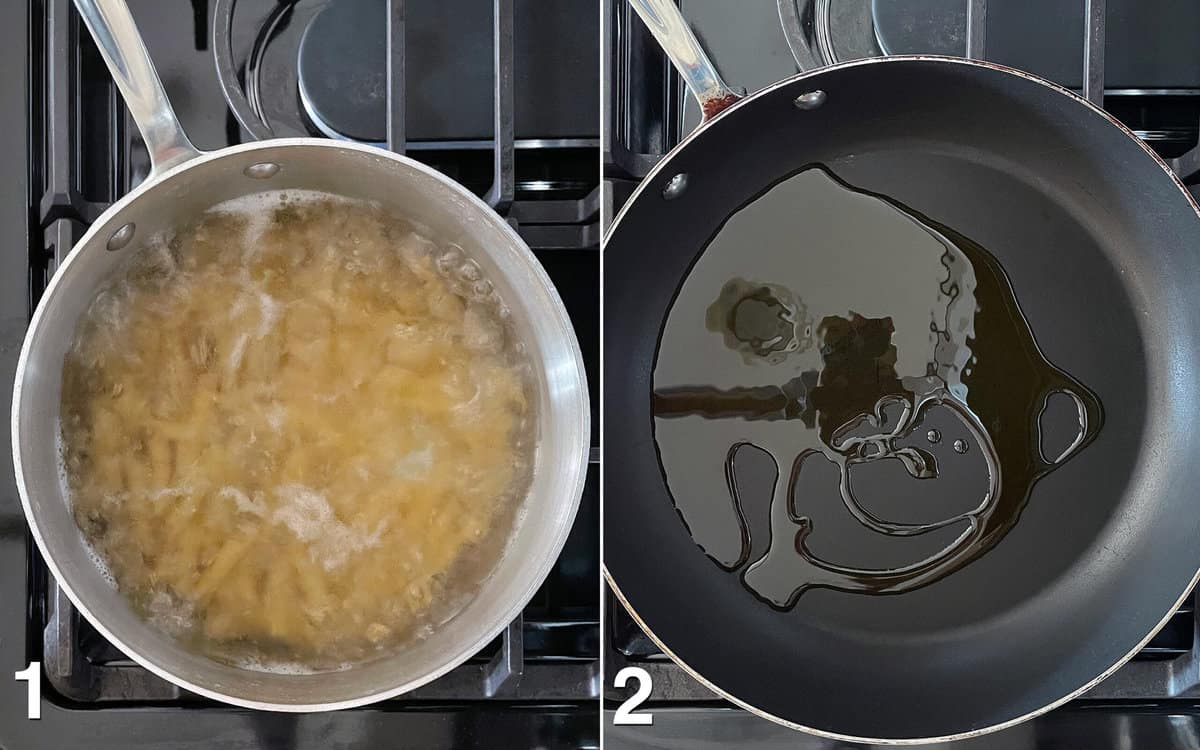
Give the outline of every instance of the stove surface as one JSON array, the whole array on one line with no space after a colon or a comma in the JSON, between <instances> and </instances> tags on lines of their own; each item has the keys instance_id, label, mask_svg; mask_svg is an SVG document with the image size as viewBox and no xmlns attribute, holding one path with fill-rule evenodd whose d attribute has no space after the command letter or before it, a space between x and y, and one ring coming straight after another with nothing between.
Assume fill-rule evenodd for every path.
<instances>
[{"instance_id":1,"label":"stove surface","mask_svg":"<svg viewBox=\"0 0 1200 750\"><path fill-rule=\"evenodd\" d=\"M595 447L578 518L559 562L520 618L478 656L416 692L360 709L308 715L273 714L233 708L189 694L143 669L102 638L58 589L28 536L9 461L4 461L0 508L0 653L9 676L33 661L42 662L41 720L25 719L25 683L0 678L0 748L210 748L381 747L395 745L436 748L479 746L589 748L598 746L599 654L598 451ZM596 91L598 84L597 14L577 14L572 0L541 4L510 0L487 3L410 3L367 1L342 4L378 16L376 49L354 47L336 66L318 56L307 61L309 74L328 73L325 107L342 108L372 97L363 127L334 135L387 142L389 112L409 110L402 126L393 129L393 146L441 170L492 202L531 246L561 293L583 349L593 402L593 446L598 444L599 232L598 114L595 96L539 100L531 90ZM0 164L0 222L10 239L0 277L9 288L0 298L0 358L10 383L27 321L46 281L91 221L149 171L145 151L96 50L68 0L36 0L0 5L0 57L13 74L0 78L0 100L7 152ZM129 4L184 128L200 148L212 149L266 135L324 135L306 111L299 87L300 43L308 30L327 55L337 43L309 24L332 5L312 0L193 0L188 3L131 0ZM380 60L389 11L407 22L402 58ZM391 62L410 74L394 100L378 67ZM457 16L471 32L471 45L448 50L456 36L445 27ZM446 84L455 66L476 70L475 78L458 89ZM215 71L220 65L239 72L237 93Z\"/></svg>"},{"instance_id":2,"label":"stove surface","mask_svg":"<svg viewBox=\"0 0 1200 750\"><path fill-rule=\"evenodd\" d=\"M737 4L713 0L678 0L684 14L728 84L752 92L801 71L824 65L822 43L840 60L881 54L880 38L909 52L964 54L966 0L749 0ZM1192 595L1143 652L1081 698L1035 720L977 740L937 745L941 748L1195 748L1200 731L1200 624ZM1200 121L1200 46L1178 27L1194 29L1200 21L1200 5L1184 0L1108 0L1105 107L1169 161L1196 195L1200 181L1196 147ZM858 747L789 730L735 707L708 690L662 653L609 591L605 594L604 673L611 676L628 664L649 672L655 688L641 711L655 714L652 726L613 726L613 712L633 691L604 685L604 743L609 748L687 747L804 748L827 750ZM605 218L613 216L655 163L699 123L699 110L625 0L605 0L606 38L604 164ZM1066 0L1033 5L992 1L986 19L986 59L1025 68L1073 89L1081 89L1083 73L1083 3ZM828 35L818 37L814 14L829 8Z\"/></svg>"}]
</instances>

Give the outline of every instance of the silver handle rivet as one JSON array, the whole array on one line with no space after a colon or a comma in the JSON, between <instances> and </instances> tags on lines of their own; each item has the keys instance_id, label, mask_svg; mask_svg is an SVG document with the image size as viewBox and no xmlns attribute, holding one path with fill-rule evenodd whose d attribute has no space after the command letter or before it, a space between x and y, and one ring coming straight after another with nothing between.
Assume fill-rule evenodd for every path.
<instances>
[{"instance_id":1,"label":"silver handle rivet","mask_svg":"<svg viewBox=\"0 0 1200 750\"><path fill-rule=\"evenodd\" d=\"M106 244L107 250L112 251L119 250L127 246L134 236L136 229L135 223L131 222L125 224L119 228L111 235Z\"/></svg>"},{"instance_id":2,"label":"silver handle rivet","mask_svg":"<svg viewBox=\"0 0 1200 750\"><path fill-rule=\"evenodd\" d=\"M683 194L687 188L688 184L688 175L685 173L678 173L671 178L666 184L661 193L663 198L667 200L673 200Z\"/></svg>"},{"instance_id":3,"label":"silver handle rivet","mask_svg":"<svg viewBox=\"0 0 1200 750\"><path fill-rule=\"evenodd\" d=\"M805 110L813 110L818 108L824 104L827 98L826 93L822 90L815 90L800 95L794 99L794 104L798 109Z\"/></svg>"},{"instance_id":4,"label":"silver handle rivet","mask_svg":"<svg viewBox=\"0 0 1200 750\"><path fill-rule=\"evenodd\" d=\"M253 179L267 179L272 177L278 173L280 168L279 164L267 162L250 165L244 169L244 174Z\"/></svg>"}]
</instances>

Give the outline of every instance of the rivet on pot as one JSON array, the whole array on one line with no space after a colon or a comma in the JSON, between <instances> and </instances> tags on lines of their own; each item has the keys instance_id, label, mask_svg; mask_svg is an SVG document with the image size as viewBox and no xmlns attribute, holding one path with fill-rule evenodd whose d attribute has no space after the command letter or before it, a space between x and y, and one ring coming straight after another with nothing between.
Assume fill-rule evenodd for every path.
<instances>
[{"instance_id":1,"label":"rivet on pot","mask_svg":"<svg viewBox=\"0 0 1200 750\"><path fill-rule=\"evenodd\" d=\"M822 90L815 90L802 94L794 99L794 104L798 109L805 110L813 110L818 108L824 104L827 98L826 93Z\"/></svg>"},{"instance_id":2,"label":"rivet on pot","mask_svg":"<svg viewBox=\"0 0 1200 750\"><path fill-rule=\"evenodd\" d=\"M131 222L125 224L116 230L110 237L106 244L107 250L112 251L120 250L129 244L135 233L136 227L135 223Z\"/></svg>"},{"instance_id":3,"label":"rivet on pot","mask_svg":"<svg viewBox=\"0 0 1200 750\"><path fill-rule=\"evenodd\" d=\"M688 175L685 173L678 173L671 178L666 184L661 193L663 198L667 200L671 200L677 198L684 193L688 185Z\"/></svg>"},{"instance_id":4,"label":"rivet on pot","mask_svg":"<svg viewBox=\"0 0 1200 750\"><path fill-rule=\"evenodd\" d=\"M280 168L279 164L270 162L264 162L251 165L244 169L244 174L248 177L255 179L267 179L272 177L277 174Z\"/></svg>"}]
</instances>

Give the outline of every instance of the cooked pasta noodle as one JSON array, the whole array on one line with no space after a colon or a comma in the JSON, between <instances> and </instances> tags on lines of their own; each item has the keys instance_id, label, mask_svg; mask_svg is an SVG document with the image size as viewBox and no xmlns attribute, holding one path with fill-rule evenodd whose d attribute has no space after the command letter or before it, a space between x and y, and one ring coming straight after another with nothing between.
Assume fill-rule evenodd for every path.
<instances>
[{"instance_id":1,"label":"cooked pasta noodle","mask_svg":"<svg viewBox=\"0 0 1200 750\"><path fill-rule=\"evenodd\" d=\"M304 194L256 196L256 205L219 206L166 242L151 243L92 304L65 359L62 410L64 465L76 520L134 607L158 626L225 660L300 663L319 669L360 661L401 646L468 598L501 551L526 485L533 450L527 368L490 286L456 248L438 248L409 225L375 206Z\"/></svg>"}]
</instances>

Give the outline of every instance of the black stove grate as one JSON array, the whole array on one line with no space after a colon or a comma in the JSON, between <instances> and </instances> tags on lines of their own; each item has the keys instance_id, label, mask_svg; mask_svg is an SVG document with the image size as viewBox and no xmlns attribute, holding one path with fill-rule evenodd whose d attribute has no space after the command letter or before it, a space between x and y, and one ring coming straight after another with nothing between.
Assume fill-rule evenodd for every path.
<instances>
[{"instance_id":1,"label":"black stove grate","mask_svg":"<svg viewBox=\"0 0 1200 750\"><path fill-rule=\"evenodd\" d=\"M687 133L682 103L686 93L653 39L624 0L603 0L603 13L607 21L604 48L608 61L602 94L609 108L606 112L603 145L606 180L616 181L614 199L618 206L633 188L621 183L640 180ZM1092 42L1084 46L1083 86L1078 92L1103 106L1156 150L1195 193L1200 185L1200 89L1180 87L1105 88L1106 8L1112 4L1121 13L1138 6L1130 0L1078 0L1084 35ZM818 39L818 12L831 13L828 0L777 0L786 39L805 70L826 64ZM988 9L988 0L970 0L966 38L972 41L972 56L987 60L989 48L985 32ZM1177 10L1169 0L1153 3L1157 11ZM1124 40L1134 31L1116 28L1113 35ZM1186 53L1172 48L1168 59L1172 61ZM682 5L687 13L687 0L676 0Z\"/></svg>"},{"instance_id":2,"label":"black stove grate","mask_svg":"<svg viewBox=\"0 0 1200 750\"><path fill-rule=\"evenodd\" d=\"M493 30L493 85L492 182L486 193L486 201L500 212L505 212L515 197L513 82L514 50L514 0L492 0ZM215 0L215 17L214 52L219 79L229 105L240 124L256 139L271 138L274 133L259 101L259 78L249 72L249 65L243 67L244 84L238 78L232 43L232 36L237 0ZM386 147L398 153L404 153L408 146L405 111L406 17L406 0L386 0L379 9L386 13L385 75ZM255 45L255 51L262 50L284 18L294 12L298 0L289 0L275 6L265 20ZM334 10L333 6L325 6L316 13L327 13ZM309 110L307 119L315 124L316 114ZM342 5L337 9L343 13L348 6Z\"/></svg>"},{"instance_id":3,"label":"black stove grate","mask_svg":"<svg viewBox=\"0 0 1200 750\"><path fill-rule=\"evenodd\" d=\"M32 17L31 93L33 185L40 237L34 240L29 255L31 311L57 265L100 213L146 175L149 166L144 147L95 48L68 0L46 0ZM521 159L514 159L511 95L513 0L495 0L496 121L499 137L491 151L459 143L428 143L411 154L485 195L519 231L543 263L568 307L583 349L596 414L599 331L599 178L594 137L549 140L522 148ZM599 697L599 612L595 585L599 572L599 552L594 531L599 525L598 450L594 449L575 530L554 569L521 616L478 655L440 679L384 705L460 706L482 700L561 705L585 704ZM107 642L74 608L30 543L29 598L30 631L42 633L41 643L31 643L32 658L43 660L49 690L80 707L211 704L150 673ZM175 80L177 56L155 58L186 128L211 120L215 104L224 126L198 130L209 146L271 136L239 109L237 92L224 85L230 109L219 99L200 100L198 83ZM191 71L195 76L212 75L207 29L211 18L217 69L238 78L230 60L234 2L193 0ZM402 86L390 89L391 141L396 151L404 151ZM404 0L389 0L390 30L400 39L404 14ZM400 81L404 62L403 44L393 48L391 80ZM297 3L258 2L259 17L271 20L276 8L289 8ZM157 3L131 2L135 18L161 11ZM154 54L156 24L141 25Z\"/></svg>"},{"instance_id":4,"label":"black stove grate","mask_svg":"<svg viewBox=\"0 0 1200 750\"><path fill-rule=\"evenodd\" d=\"M606 216L614 216L654 165L687 134L682 103L687 93L654 40L625 0L604 0L602 11L607 20L604 48L609 61L602 90L607 104L603 141ZM1104 90L1105 0L1079 0L1085 29L1083 95L1108 110L1156 150L1196 196L1200 196L1200 92L1190 89L1138 89ZM1200 698L1200 621L1196 606L1197 592L1193 592L1153 639L1135 658L1079 699L1080 706L1099 701L1194 702ZM647 669L653 681L655 701L677 706L700 706L721 700L666 656L638 625L605 584L604 672L614 674L629 664ZM815 39L819 24L813 15L818 5L828 14L829 4L820 0L779 0L781 19L795 55L815 67L823 64L814 41L796 53L795 39ZM966 35L973 58L986 59L985 25L988 0L969 0ZM604 698L609 709L629 697L629 692L606 684ZM797 2L808 9L796 14Z\"/></svg>"},{"instance_id":5,"label":"black stove grate","mask_svg":"<svg viewBox=\"0 0 1200 750\"><path fill-rule=\"evenodd\" d=\"M213 51L220 87L237 127L254 139L301 134L322 135L371 142L399 153L417 153L481 194L535 246L569 241L598 246L598 181L573 181L536 174L534 152L551 150L594 163L598 109L569 63L558 68L528 61L538 52L594 63L598 50L594 25L582 22L571 3L536 4L536 0L490 0L490 30L481 23L481 2L413 3L406 0L368 0L352 4L291 0L265 5L259 0L214 0ZM491 81L484 85L477 75L458 81L462 92L428 90L465 71L442 60L432 62L411 45L410 36L436 47L486 45L490 50ZM324 76L306 80L301 66L333 62L351 92L340 111L334 112L328 98L339 94ZM342 40L363 46L362 59L380 63L384 71L349 63L333 52ZM537 229L542 224L585 225L574 236ZM367 19L387 20L378 36L363 29ZM249 43L236 44L242 27L255 30ZM490 111L483 117L477 100L488 101ZM469 7L472 24L461 16Z\"/></svg>"}]
</instances>

